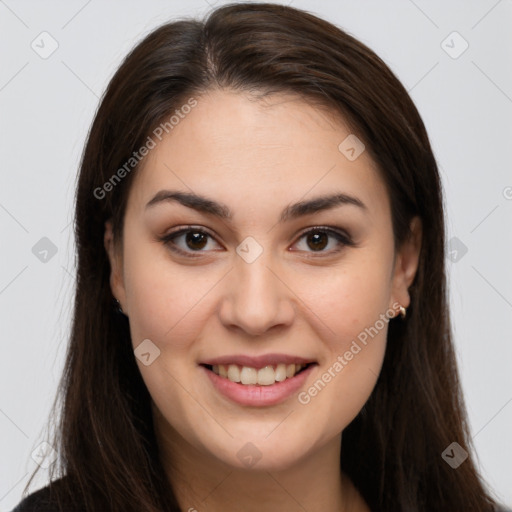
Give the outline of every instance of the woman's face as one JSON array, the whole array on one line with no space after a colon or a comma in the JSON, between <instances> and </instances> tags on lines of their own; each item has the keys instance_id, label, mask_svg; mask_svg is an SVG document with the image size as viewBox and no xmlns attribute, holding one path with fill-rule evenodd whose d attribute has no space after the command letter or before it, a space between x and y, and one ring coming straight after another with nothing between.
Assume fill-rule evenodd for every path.
<instances>
[{"instance_id":1,"label":"woman's face","mask_svg":"<svg viewBox=\"0 0 512 512\"><path fill-rule=\"evenodd\" d=\"M182 446L189 446L205 456L212 456L234 467L287 468L334 440L363 407L373 389L383 361L388 323L400 305L409 306L408 288L416 269L418 248L410 244L395 255L389 201L386 188L368 154L345 126L300 99L277 94L263 101L230 91L214 91L197 98L197 105L158 140L135 175L127 204L121 252L116 252L108 222L105 241L112 265L111 287L129 318L132 341L141 374L153 400L157 428Z\"/></svg>"}]
</instances>

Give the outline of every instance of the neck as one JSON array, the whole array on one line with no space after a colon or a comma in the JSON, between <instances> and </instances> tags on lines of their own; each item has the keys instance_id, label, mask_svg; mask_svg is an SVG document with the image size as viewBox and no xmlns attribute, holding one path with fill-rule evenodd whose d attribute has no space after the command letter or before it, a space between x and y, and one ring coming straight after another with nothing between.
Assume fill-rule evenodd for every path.
<instances>
[{"instance_id":1,"label":"neck","mask_svg":"<svg viewBox=\"0 0 512 512\"><path fill-rule=\"evenodd\" d=\"M235 468L208 454L200 451L185 440L170 426L160 414L156 414L154 423L157 440L161 451L163 464L181 509L188 512L219 512L227 510L244 510L244 512L259 512L263 510L270 512L286 510L292 512L370 512L368 508L348 477L341 472L339 457L341 446L341 435L337 436L313 453L305 455L292 466L285 469L258 469L257 465L249 469Z\"/></svg>"}]
</instances>

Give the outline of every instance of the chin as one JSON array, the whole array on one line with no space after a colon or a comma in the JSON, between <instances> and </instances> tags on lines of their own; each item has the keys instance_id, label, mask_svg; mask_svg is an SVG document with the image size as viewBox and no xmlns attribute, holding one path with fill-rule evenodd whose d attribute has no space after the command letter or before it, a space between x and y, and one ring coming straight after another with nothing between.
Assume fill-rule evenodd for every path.
<instances>
[{"instance_id":1,"label":"chin","mask_svg":"<svg viewBox=\"0 0 512 512\"><path fill-rule=\"evenodd\" d=\"M269 438L265 439L266 435L243 436L244 438L237 437L224 444L216 444L215 447L206 445L205 448L209 451L211 455L227 465L233 468L251 471L275 471L277 472L289 469L300 462L307 454L309 450L305 445L304 440L298 440L292 443L280 437L276 436L273 442Z\"/></svg>"}]
</instances>

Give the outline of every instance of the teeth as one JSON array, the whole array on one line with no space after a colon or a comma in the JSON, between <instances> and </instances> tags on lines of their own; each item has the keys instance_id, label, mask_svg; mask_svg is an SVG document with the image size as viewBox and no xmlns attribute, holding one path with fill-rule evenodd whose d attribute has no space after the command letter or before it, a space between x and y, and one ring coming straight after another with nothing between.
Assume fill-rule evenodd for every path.
<instances>
[{"instance_id":1,"label":"teeth","mask_svg":"<svg viewBox=\"0 0 512 512\"><path fill-rule=\"evenodd\" d=\"M278 382L284 381L286 378L286 365L284 364L278 364L276 368L275 375L275 380Z\"/></svg>"},{"instance_id":2,"label":"teeth","mask_svg":"<svg viewBox=\"0 0 512 512\"><path fill-rule=\"evenodd\" d=\"M241 371L240 374L240 380L242 384L249 385L253 385L258 383L258 372L256 369L244 366Z\"/></svg>"},{"instance_id":3,"label":"teeth","mask_svg":"<svg viewBox=\"0 0 512 512\"><path fill-rule=\"evenodd\" d=\"M236 383L240 383L244 385L259 385L266 386L275 384L277 382L282 382L287 378L291 378L297 373L305 367L305 365L299 364L285 364L281 363L275 366L268 365L258 370L254 368L244 366L240 367L234 364L228 365L213 365L212 371L220 376L228 379Z\"/></svg>"},{"instance_id":4,"label":"teeth","mask_svg":"<svg viewBox=\"0 0 512 512\"><path fill-rule=\"evenodd\" d=\"M257 383L261 385L270 385L274 384L276 380L275 376L275 372L272 366L267 366L257 371Z\"/></svg>"},{"instance_id":5,"label":"teeth","mask_svg":"<svg viewBox=\"0 0 512 512\"><path fill-rule=\"evenodd\" d=\"M227 374L227 378L233 382L240 382L240 370L238 366L236 365L229 365Z\"/></svg>"}]
</instances>

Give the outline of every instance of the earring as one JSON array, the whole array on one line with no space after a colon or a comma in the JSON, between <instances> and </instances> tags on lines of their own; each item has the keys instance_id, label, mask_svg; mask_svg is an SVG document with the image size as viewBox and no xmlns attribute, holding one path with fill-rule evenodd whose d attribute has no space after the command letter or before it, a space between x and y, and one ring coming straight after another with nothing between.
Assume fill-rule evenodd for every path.
<instances>
[{"instance_id":1,"label":"earring","mask_svg":"<svg viewBox=\"0 0 512 512\"><path fill-rule=\"evenodd\" d=\"M407 311L405 307L401 306L400 305L399 312L399 313L402 319L405 319L406 317L406 313Z\"/></svg>"},{"instance_id":2,"label":"earring","mask_svg":"<svg viewBox=\"0 0 512 512\"><path fill-rule=\"evenodd\" d=\"M114 298L115 307L117 308L117 312L124 315L124 311L123 311L120 303L118 299Z\"/></svg>"}]
</instances>

